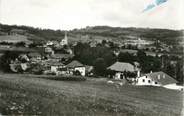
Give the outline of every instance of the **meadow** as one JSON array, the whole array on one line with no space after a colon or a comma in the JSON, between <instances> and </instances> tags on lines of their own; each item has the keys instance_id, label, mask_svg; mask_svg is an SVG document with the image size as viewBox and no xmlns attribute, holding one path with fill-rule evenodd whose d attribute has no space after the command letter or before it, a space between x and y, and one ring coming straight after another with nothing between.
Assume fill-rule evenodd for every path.
<instances>
[{"instance_id":1,"label":"meadow","mask_svg":"<svg viewBox=\"0 0 184 116\"><path fill-rule=\"evenodd\" d=\"M67 81L53 80L41 78L37 78L38 76L23 74L0 74L0 114L5 115L48 115L83 116L147 116L180 116L183 108L183 104L182 100L183 92L179 91L169 90L164 88L158 87L144 87L129 85L125 85L121 86L117 84L107 84L107 80L103 78L101 79L89 78L85 81Z\"/></svg>"}]
</instances>

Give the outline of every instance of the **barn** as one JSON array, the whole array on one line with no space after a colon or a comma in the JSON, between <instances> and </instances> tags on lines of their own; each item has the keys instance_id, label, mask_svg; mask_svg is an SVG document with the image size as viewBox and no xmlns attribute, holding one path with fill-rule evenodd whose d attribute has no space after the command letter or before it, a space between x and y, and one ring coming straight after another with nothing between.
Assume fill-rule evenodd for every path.
<instances>
[{"instance_id":1,"label":"barn","mask_svg":"<svg viewBox=\"0 0 184 116\"><path fill-rule=\"evenodd\" d=\"M124 75L125 77L124 72L128 72L135 73L137 70L135 66L129 63L123 62L115 62L114 64L107 68L107 70L110 70L115 72L114 79L124 79Z\"/></svg>"}]
</instances>

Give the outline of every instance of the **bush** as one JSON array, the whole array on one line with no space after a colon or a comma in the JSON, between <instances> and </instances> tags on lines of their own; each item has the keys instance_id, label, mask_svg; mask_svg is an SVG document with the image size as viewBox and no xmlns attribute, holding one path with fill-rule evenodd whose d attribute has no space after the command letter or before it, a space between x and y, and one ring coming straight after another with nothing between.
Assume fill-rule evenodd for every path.
<instances>
[{"instance_id":1,"label":"bush","mask_svg":"<svg viewBox=\"0 0 184 116\"><path fill-rule=\"evenodd\" d=\"M68 75L69 76L65 75L61 75L59 76L53 75L41 75L37 76L33 76L39 78L43 78L52 80L56 80L67 81L84 81L88 78L80 76Z\"/></svg>"},{"instance_id":2,"label":"bush","mask_svg":"<svg viewBox=\"0 0 184 116\"><path fill-rule=\"evenodd\" d=\"M85 81L86 79L86 77L78 76L55 76L57 77L52 78L54 77L50 77L49 79L56 80L69 81Z\"/></svg>"}]
</instances>

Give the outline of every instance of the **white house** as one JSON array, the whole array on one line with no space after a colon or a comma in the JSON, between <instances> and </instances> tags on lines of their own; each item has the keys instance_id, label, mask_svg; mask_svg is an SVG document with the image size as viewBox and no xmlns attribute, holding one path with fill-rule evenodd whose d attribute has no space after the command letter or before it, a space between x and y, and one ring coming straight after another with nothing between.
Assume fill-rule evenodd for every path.
<instances>
[{"instance_id":1,"label":"white house","mask_svg":"<svg viewBox=\"0 0 184 116\"><path fill-rule=\"evenodd\" d=\"M136 85L156 86L162 86L168 88L172 89L171 88L173 87L173 89L178 87L174 86L176 87L173 86L172 87L168 85L176 85L177 81L173 78L165 73L161 71L160 72L156 72L143 75L145 76L137 77L136 80Z\"/></svg>"},{"instance_id":2,"label":"white house","mask_svg":"<svg viewBox=\"0 0 184 116\"><path fill-rule=\"evenodd\" d=\"M70 71L72 74L73 72L74 71L79 71L82 76L85 76L86 72L85 65L82 64L78 61L75 60L73 61L66 66Z\"/></svg>"},{"instance_id":3,"label":"white house","mask_svg":"<svg viewBox=\"0 0 184 116\"><path fill-rule=\"evenodd\" d=\"M31 62L37 62L41 61L42 57L43 56L39 53L35 52L32 52L28 54L28 58L29 57Z\"/></svg>"},{"instance_id":4,"label":"white house","mask_svg":"<svg viewBox=\"0 0 184 116\"><path fill-rule=\"evenodd\" d=\"M54 45L53 41L47 41L46 45L49 46L50 46Z\"/></svg>"},{"instance_id":5,"label":"white house","mask_svg":"<svg viewBox=\"0 0 184 116\"><path fill-rule=\"evenodd\" d=\"M157 86L161 86L159 82L158 84L158 82L153 80L150 76L145 75L143 76L142 76L136 79L136 85L146 85Z\"/></svg>"},{"instance_id":6,"label":"white house","mask_svg":"<svg viewBox=\"0 0 184 116\"><path fill-rule=\"evenodd\" d=\"M46 68L46 71L51 71L53 73L57 74L62 71L61 70L61 69L66 67L65 66L63 63L62 63L55 60L47 60L43 62L42 62Z\"/></svg>"}]
</instances>

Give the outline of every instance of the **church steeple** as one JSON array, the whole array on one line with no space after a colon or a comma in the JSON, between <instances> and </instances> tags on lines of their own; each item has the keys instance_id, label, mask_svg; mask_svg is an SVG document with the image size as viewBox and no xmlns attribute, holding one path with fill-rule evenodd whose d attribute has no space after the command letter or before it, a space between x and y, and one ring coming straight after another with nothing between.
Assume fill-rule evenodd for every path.
<instances>
[{"instance_id":1,"label":"church steeple","mask_svg":"<svg viewBox=\"0 0 184 116\"><path fill-rule=\"evenodd\" d=\"M67 40L68 40L67 35L67 31L65 31L65 35L64 39Z\"/></svg>"},{"instance_id":2,"label":"church steeple","mask_svg":"<svg viewBox=\"0 0 184 116\"><path fill-rule=\"evenodd\" d=\"M64 46L62 45L68 45L68 42L67 31L65 31L65 35L63 39L61 40L60 45Z\"/></svg>"}]
</instances>

